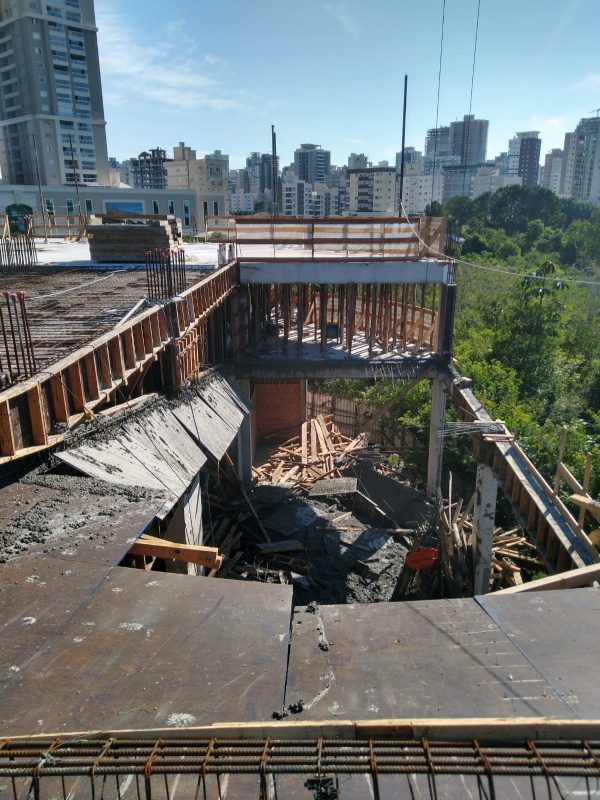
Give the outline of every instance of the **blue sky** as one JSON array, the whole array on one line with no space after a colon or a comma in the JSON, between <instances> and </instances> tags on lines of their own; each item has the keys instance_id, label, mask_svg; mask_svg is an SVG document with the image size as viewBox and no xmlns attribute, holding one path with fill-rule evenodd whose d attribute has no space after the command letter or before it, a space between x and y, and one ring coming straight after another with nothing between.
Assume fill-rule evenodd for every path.
<instances>
[{"instance_id":1,"label":"blue sky","mask_svg":"<svg viewBox=\"0 0 600 800\"><path fill-rule=\"evenodd\" d=\"M344 164L350 152L366 152L372 161L392 160L401 143L402 84L405 71L409 77L407 144L422 149L426 129L435 125L442 0L373 0L369 3L359 0L180 0L170 6L158 0L95 0L110 156L124 159L156 145L169 149L182 140L202 153L220 149L230 155L232 168L242 166L249 151L270 151L270 124L275 123L282 164L288 163L300 142L316 142L331 150L333 163ZM542 130L542 153L563 144L564 133L600 104L600 0L481 0L479 39L472 110L475 116L490 119L488 158L507 148L508 140L517 130ZM444 125L468 113L477 0L446 0L445 41L438 122Z\"/></svg>"}]
</instances>

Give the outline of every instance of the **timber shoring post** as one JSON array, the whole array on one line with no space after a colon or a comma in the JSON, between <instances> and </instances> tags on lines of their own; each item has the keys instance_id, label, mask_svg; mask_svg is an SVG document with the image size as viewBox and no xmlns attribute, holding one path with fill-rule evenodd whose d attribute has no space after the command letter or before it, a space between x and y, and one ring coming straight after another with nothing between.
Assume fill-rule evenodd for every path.
<instances>
[{"instance_id":1,"label":"timber shoring post","mask_svg":"<svg viewBox=\"0 0 600 800\"><path fill-rule=\"evenodd\" d=\"M321 356L324 357L325 355L327 340L327 313L328 291L328 284L320 284L320 348ZM316 323L315 325L315 332L316 330Z\"/></svg>"},{"instance_id":2,"label":"timber shoring post","mask_svg":"<svg viewBox=\"0 0 600 800\"><path fill-rule=\"evenodd\" d=\"M368 347L369 356L372 355L376 334L378 288L374 283L371 288L372 297L371 304L371 311L370 326Z\"/></svg>"}]
</instances>

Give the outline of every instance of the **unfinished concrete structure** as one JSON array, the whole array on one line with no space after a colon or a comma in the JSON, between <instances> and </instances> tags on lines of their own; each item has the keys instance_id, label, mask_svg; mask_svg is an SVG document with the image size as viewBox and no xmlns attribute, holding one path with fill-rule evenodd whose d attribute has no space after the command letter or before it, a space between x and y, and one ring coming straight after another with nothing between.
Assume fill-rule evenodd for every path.
<instances>
[{"instance_id":1,"label":"unfinished concrete structure","mask_svg":"<svg viewBox=\"0 0 600 800\"><path fill-rule=\"evenodd\" d=\"M478 587L484 592L498 483L552 572L597 564L598 551L507 432L491 420L451 364L455 288L452 263L434 255L443 250L443 220L307 220L239 218L220 256L221 266L170 299L136 308L135 300L144 293L144 274L117 275L129 285L128 309L98 308L81 340L70 331L43 359L42 370L0 393L0 443L2 468L15 474L26 458L41 459L52 449L60 464L71 469L65 486L28 482L6 486L3 507L17 518L16 503L65 504L65 516L46 504L53 526L95 505L89 488L80 490L74 472L98 483L114 517L109 527L98 514L51 544L33 539L25 556L14 553L0 571L5 650L0 668L1 736L42 738L6 741L0 749L0 786L10 791L10 777L37 791L50 782L50 791L82 791L111 776L110 796L184 797L198 789L211 797L272 797L277 796L351 797L392 797L405 790L428 797L449 769L434 739L471 742L457 774L475 776L466 796L476 796L480 776L517 796L548 777L548 756L540 742L528 751L526 785L507 768L500 779L489 765L491 741L598 738L598 724L580 720L599 716L590 631L597 623L580 609L593 589L539 599L493 597L403 604L292 609L291 586L258 585L118 568L129 557L183 558L185 572L197 574L206 562L189 560L186 546L207 557L201 518L204 471L249 477L257 429L278 410L275 431L303 423L305 383L311 377L391 378L408 385L431 380L432 413L427 493L434 497L440 489L445 405L452 401L464 419L482 428L475 441L480 465L474 513ZM317 760L295 761L299 776L285 775L290 752L271 765L276 739L313 739ZM65 297L59 288L28 308L32 340L40 343L53 330L52 305ZM253 738L244 766L211 761L224 739ZM366 740L368 759L351 748L338 766L323 756L331 738ZM570 749L576 775L597 778L596 750ZM571 649L587 643L589 658L574 671L562 643L561 625L571 633ZM91 728L104 731L80 758L64 741ZM146 396L177 390L201 377L189 393L155 406ZM116 778L121 738L138 737L120 772L129 782ZM90 311L65 303L62 333ZM444 797L465 797L465 784L444 779ZM91 438L76 428L93 417L107 420ZM97 299L116 276L88 277ZM267 722L286 708L301 714L299 723ZM377 747L380 736L396 748L393 766ZM169 759L172 735L190 740ZM125 495L141 482L149 494ZM56 761L34 756L57 749ZM77 760L60 771L64 753ZM420 692L400 690L404 678ZM235 733L222 722L244 722ZM544 641L532 634L543 623Z\"/></svg>"}]
</instances>

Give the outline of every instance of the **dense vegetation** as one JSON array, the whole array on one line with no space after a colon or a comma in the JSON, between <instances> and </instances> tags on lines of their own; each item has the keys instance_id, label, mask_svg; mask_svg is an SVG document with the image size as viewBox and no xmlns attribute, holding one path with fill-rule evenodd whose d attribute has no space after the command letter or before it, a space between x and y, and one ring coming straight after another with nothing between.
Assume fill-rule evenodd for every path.
<instances>
[{"instance_id":1,"label":"dense vegetation","mask_svg":"<svg viewBox=\"0 0 600 800\"><path fill-rule=\"evenodd\" d=\"M478 267L461 264L456 272L459 292L455 332L455 357L458 370L473 379L473 389L493 417L502 419L515 434L546 477L553 478L563 425L569 425L569 436L566 460L581 481L586 452L595 454L591 490L596 497L600 491L600 208L570 199L560 199L546 189L513 186L471 201L463 197L454 198L443 207L432 207L430 212L448 216L453 237L465 240L452 251L455 256ZM430 390L423 382L394 409L394 421L427 434ZM394 394L394 385L383 383L367 386L358 382L337 382L328 388L381 404ZM471 466L465 445L458 443L449 454L450 461L460 459L465 470Z\"/></svg>"}]
</instances>

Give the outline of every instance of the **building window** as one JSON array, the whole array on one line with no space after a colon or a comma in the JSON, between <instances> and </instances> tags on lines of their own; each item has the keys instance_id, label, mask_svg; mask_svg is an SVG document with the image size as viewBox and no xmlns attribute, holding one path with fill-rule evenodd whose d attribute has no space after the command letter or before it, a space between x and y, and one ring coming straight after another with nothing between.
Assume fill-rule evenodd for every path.
<instances>
[{"instance_id":1,"label":"building window","mask_svg":"<svg viewBox=\"0 0 600 800\"><path fill-rule=\"evenodd\" d=\"M72 199L66 199L66 207L67 215L70 216L74 216L74 203Z\"/></svg>"},{"instance_id":2,"label":"building window","mask_svg":"<svg viewBox=\"0 0 600 800\"><path fill-rule=\"evenodd\" d=\"M153 215L159 215L159 204L157 200L153 200L152 202L153 208Z\"/></svg>"},{"instance_id":3,"label":"building window","mask_svg":"<svg viewBox=\"0 0 600 800\"><path fill-rule=\"evenodd\" d=\"M174 215L175 213L174 201L173 200L169 200L168 203L168 212L170 215Z\"/></svg>"},{"instance_id":4,"label":"building window","mask_svg":"<svg viewBox=\"0 0 600 800\"><path fill-rule=\"evenodd\" d=\"M213 212L214 216L218 216L219 214L219 202L217 201L213 201Z\"/></svg>"},{"instance_id":5,"label":"building window","mask_svg":"<svg viewBox=\"0 0 600 800\"><path fill-rule=\"evenodd\" d=\"M190 205L189 201L185 200L183 201L184 221L184 226L189 228L190 224Z\"/></svg>"},{"instance_id":6,"label":"building window","mask_svg":"<svg viewBox=\"0 0 600 800\"><path fill-rule=\"evenodd\" d=\"M46 198L45 202L46 210L47 214L52 215L56 214L55 213L54 200L50 198Z\"/></svg>"},{"instance_id":7,"label":"building window","mask_svg":"<svg viewBox=\"0 0 600 800\"><path fill-rule=\"evenodd\" d=\"M34 40L40 40L41 38L41 34L38 32L33 32L32 35Z\"/></svg>"},{"instance_id":8,"label":"building window","mask_svg":"<svg viewBox=\"0 0 600 800\"><path fill-rule=\"evenodd\" d=\"M92 200L90 199L85 199L85 210L86 214L93 214L93 207Z\"/></svg>"}]
</instances>

